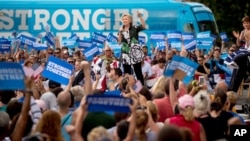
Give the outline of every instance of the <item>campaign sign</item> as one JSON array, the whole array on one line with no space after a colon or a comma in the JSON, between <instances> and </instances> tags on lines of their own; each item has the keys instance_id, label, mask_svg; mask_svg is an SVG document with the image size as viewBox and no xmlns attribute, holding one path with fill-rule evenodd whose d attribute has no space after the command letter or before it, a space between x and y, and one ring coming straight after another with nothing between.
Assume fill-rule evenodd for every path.
<instances>
[{"instance_id":1,"label":"campaign sign","mask_svg":"<svg viewBox=\"0 0 250 141\"><path fill-rule=\"evenodd\" d=\"M171 41L169 42L174 41L181 41L182 35L183 34L179 31L168 31L167 33L167 37L168 41Z\"/></svg>"},{"instance_id":2,"label":"campaign sign","mask_svg":"<svg viewBox=\"0 0 250 141\"><path fill-rule=\"evenodd\" d=\"M181 49L182 43L181 38L182 40L182 35L180 31L168 31L167 34L168 43L169 43L171 48L174 48L178 50L179 52Z\"/></svg>"},{"instance_id":3,"label":"campaign sign","mask_svg":"<svg viewBox=\"0 0 250 141\"><path fill-rule=\"evenodd\" d=\"M81 48L88 49L86 48L92 47L93 44L91 40L78 40L78 47Z\"/></svg>"},{"instance_id":4,"label":"campaign sign","mask_svg":"<svg viewBox=\"0 0 250 141\"><path fill-rule=\"evenodd\" d=\"M119 90L112 90L114 91L110 91L104 92L104 95L116 96L120 96L121 95L121 91Z\"/></svg>"},{"instance_id":5,"label":"campaign sign","mask_svg":"<svg viewBox=\"0 0 250 141\"><path fill-rule=\"evenodd\" d=\"M182 40L184 41L188 40L188 41L196 39L195 38L194 33L184 32L186 33L182 33Z\"/></svg>"},{"instance_id":6,"label":"campaign sign","mask_svg":"<svg viewBox=\"0 0 250 141\"><path fill-rule=\"evenodd\" d=\"M47 32L44 38L45 38L45 39L49 45L54 46L55 44L55 39L54 35L50 32Z\"/></svg>"},{"instance_id":7,"label":"campaign sign","mask_svg":"<svg viewBox=\"0 0 250 141\"><path fill-rule=\"evenodd\" d=\"M36 38L33 37L29 37L24 35L20 35L19 39L20 39L22 44L26 44L28 47L32 47L34 42L36 42Z\"/></svg>"},{"instance_id":8,"label":"campaign sign","mask_svg":"<svg viewBox=\"0 0 250 141\"><path fill-rule=\"evenodd\" d=\"M172 77L176 78L176 79L181 81L185 84L189 84L190 82L193 78L194 73L198 66L198 64L189 59L185 57L177 56L175 55L172 60L171 62L165 70L164 75L168 77Z\"/></svg>"},{"instance_id":9,"label":"campaign sign","mask_svg":"<svg viewBox=\"0 0 250 141\"><path fill-rule=\"evenodd\" d=\"M138 39L139 37L139 42L141 46L144 45L145 45L146 41L146 37L144 36L139 36Z\"/></svg>"},{"instance_id":10,"label":"campaign sign","mask_svg":"<svg viewBox=\"0 0 250 141\"><path fill-rule=\"evenodd\" d=\"M228 42L229 40L225 32L224 32L220 33L220 35L221 39L225 42Z\"/></svg>"},{"instance_id":11,"label":"campaign sign","mask_svg":"<svg viewBox=\"0 0 250 141\"><path fill-rule=\"evenodd\" d=\"M75 32L74 34L73 34L68 38L71 40L73 40L77 42L79 39L79 38Z\"/></svg>"},{"instance_id":12,"label":"campaign sign","mask_svg":"<svg viewBox=\"0 0 250 141\"><path fill-rule=\"evenodd\" d=\"M69 48L74 48L76 43L76 41L71 39L65 39L67 40L63 40L62 43L63 46L67 46Z\"/></svg>"},{"instance_id":13,"label":"campaign sign","mask_svg":"<svg viewBox=\"0 0 250 141\"><path fill-rule=\"evenodd\" d=\"M119 96L109 95L90 95L88 96L87 96L86 100L88 104L88 108L87 110L91 112L111 111L118 112L130 112L129 106L132 102L132 100L130 99Z\"/></svg>"},{"instance_id":14,"label":"campaign sign","mask_svg":"<svg viewBox=\"0 0 250 141\"><path fill-rule=\"evenodd\" d=\"M54 81L62 84L67 85L69 81L69 77L72 75L73 71L73 66L65 61L62 60L58 58L51 56L48 59L48 61L45 68L44 69L43 73L42 71L42 76Z\"/></svg>"},{"instance_id":15,"label":"campaign sign","mask_svg":"<svg viewBox=\"0 0 250 141\"><path fill-rule=\"evenodd\" d=\"M107 37L107 41L110 42L117 42L118 40L118 38L114 35L111 33L109 33Z\"/></svg>"},{"instance_id":16,"label":"campaign sign","mask_svg":"<svg viewBox=\"0 0 250 141\"><path fill-rule=\"evenodd\" d=\"M0 52L10 52L11 50L11 41L5 40L0 40Z\"/></svg>"},{"instance_id":17,"label":"campaign sign","mask_svg":"<svg viewBox=\"0 0 250 141\"><path fill-rule=\"evenodd\" d=\"M152 33L150 36L150 40L151 42L155 42L161 40L165 40L165 33L161 32L163 33Z\"/></svg>"},{"instance_id":18,"label":"campaign sign","mask_svg":"<svg viewBox=\"0 0 250 141\"><path fill-rule=\"evenodd\" d=\"M198 49L203 49L210 50L212 48L213 44L213 40L210 36L209 38L197 38L197 45Z\"/></svg>"},{"instance_id":19,"label":"campaign sign","mask_svg":"<svg viewBox=\"0 0 250 141\"><path fill-rule=\"evenodd\" d=\"M25 89L25 85L24 81L25 75L22 67L21 64L16 63L12 63L2 62L0 64L0 90L23 90Z\"/></svg>"},{"instance_id":20,"label":"campaign sign","mask_svg":"<svg viewBox=\"0 0 250 141\"><path fill-rule=\"evenodd\" d=\"M101 34L102 33L93 32L92 37L92 41L102 44L106 41L106 36Z\"/></svg>"},{"instance_id":21,"label":"campaign sign","mask_svg":"<svg viewBox=\"0 0 250 141\"><path fill-rule=\"evenodd\" d=\"M109 46L113 51L114 52L116 53L121 52L121 45L119 45L119 44L115 42L110 42L112 43L108 43Z\"/></svg>"},{"instance_id":22,"label":"campaign sign","mask_svg":"<svg viewBox=\"0 0 250 141\"><path fill-rule=\"evenodd\" d=\"M33 49L38 50L38 51L41 50L47 50L48 46L46 44L34 43L33 44Z\"/></svg>"},{"instance_id":23,"label":"campaign sign","mask_svg":"<svg viewBox=\"0 0 250 141\"><path fill-rule=\"evenodd\" d=\"M160 41L157 41L156 43L156 47L158 47L158 50L162 51L165 50L166 46L166 41L164 40Z\"/></svg>"},{"instance_id":24,"label":"campaign sign","mask_svg":"<svg viewBox=\"0 0 250 141\"><path fill-rule=\"evenodd\" d=\"M1 36L0 41L8 41L8 39L3 37L2 38Z\"/></svg>"},{"instance_id":25,"label":"campaign sign","mask_svg":"<svg viewBox=\"0 0 250 141\"><path fill-rule=\"evenodd\" d=\"M93 45L93 46L84 50L84 52L83 52L86 59L87 60L89 61L93 60L94 57L99 54L99 50L97 46Z\"/></svg>"},{"instance_id":26,"label":"campaign sign","mask_svg":"<svg viewBox=\"0 0 250 141\"><path fill-rule=\"evenodd\" d=\"M192 39L193 40L185 40L183 41L185 49L189 51L195 50L196 48L197 43L196 40Z\"/></svg>"},{"instance_id":27,"label":"campaign sign","mask_svg":"<svg viewBox=\"0 0 250 141\"><path fill-rule=\"evenodd\" d=\"M196 38L210 38L211 36L211 31L207 31L198 33L197 34Z\"/></svg>"}]
</instances>

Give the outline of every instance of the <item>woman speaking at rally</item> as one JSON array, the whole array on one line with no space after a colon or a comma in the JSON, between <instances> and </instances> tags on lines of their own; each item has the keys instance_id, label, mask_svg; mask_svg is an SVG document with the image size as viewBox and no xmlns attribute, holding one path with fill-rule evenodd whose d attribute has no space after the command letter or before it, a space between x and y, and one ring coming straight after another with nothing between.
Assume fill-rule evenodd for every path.
<instances>
[{"instance_id":1,"label":"woman speaking at rally","mask_svg":"<svg viewBox=\"0 0 250 141\"><path fill-rule=\"evenodd\" d=\"M125 74L132 74L132 71L131 66L133 66L133 69L137 79L141 81L142 85L144 84L144 80L141 68L141 62L143 61L144 57L144 55L140 46L138 38L139 34L139 32L145 29L145 22L140 12L137 12L137 15L140 20L141 24L137 26L136 25L132 25L133 21L132 16L128 14L127 13L122 15L122 21L123 25L120 29L118 33L118 43L121 44L121 61L123 65L124 73Z\"/></svg>"}]
</instances>

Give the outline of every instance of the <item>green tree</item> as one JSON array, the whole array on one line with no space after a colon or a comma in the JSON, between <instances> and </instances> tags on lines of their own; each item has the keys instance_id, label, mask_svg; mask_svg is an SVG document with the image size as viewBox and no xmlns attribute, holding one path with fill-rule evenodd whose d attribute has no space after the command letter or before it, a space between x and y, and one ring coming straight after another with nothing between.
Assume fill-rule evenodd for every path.
<instances>
[{"instance_id":1,"label":"green tree","mask_svg":"<svg viewBox=\"0 0 250 141\"><path fill-rule=\"evenodd\" d=\"M220 32L226 32L231 41L235 41L234 36L233 38L232 32L233 30L237 31L241 31L243 29L241 20L242 20L243 17L247 15L250 16L250 1L248 0L193 0L204 4L210 8L213 12Z\"/></svg>"}]
</instances>

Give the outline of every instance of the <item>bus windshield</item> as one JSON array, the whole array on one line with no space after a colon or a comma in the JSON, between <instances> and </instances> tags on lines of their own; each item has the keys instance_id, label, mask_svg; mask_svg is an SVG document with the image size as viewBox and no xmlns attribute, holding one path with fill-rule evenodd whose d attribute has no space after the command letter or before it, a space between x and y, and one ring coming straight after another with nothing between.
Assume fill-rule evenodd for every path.
<instances>
[{"instance_id":1,"label":"bus windshield","mask_svg":"<svg viewBox=\"0 0 250 141\"><path fill-rule=\"evenodd\" d=\"M217 35L218 35L218 29L216 24L215 19L211 13L209 12L198 12L200 13L195 13L196 18L200 32L207 31L211 31L212 34Z\"/></svg>"}]
</instances>

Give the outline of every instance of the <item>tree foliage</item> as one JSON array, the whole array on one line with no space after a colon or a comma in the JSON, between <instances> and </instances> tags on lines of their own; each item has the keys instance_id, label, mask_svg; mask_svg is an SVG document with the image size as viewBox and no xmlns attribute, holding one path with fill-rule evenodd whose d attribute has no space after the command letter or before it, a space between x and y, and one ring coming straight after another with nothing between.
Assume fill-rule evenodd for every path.
<instances>
[{"instance_id":1,"label":"tree foliage","mask_svg":"<svg viewBox=\"0 0 250 141\"><path fill-rule=\"evenodd\" d=\"M243 29L241 20L242 20L243 17L247 15L250 16L250 0L193 0L204 4L210 8L213 12L220 32L226 32L232 41L235 41L234 36L233 38L232 32L233 30L237 31L241 31Z\"/></svg>"}]
</instances>

